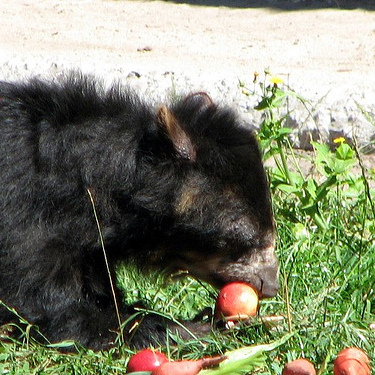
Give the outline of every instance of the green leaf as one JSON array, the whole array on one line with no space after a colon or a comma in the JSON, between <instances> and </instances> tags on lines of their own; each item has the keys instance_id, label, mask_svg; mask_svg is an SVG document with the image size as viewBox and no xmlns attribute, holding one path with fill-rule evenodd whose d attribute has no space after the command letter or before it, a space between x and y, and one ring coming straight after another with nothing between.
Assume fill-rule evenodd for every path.
<instances>
[{"instance_id":1,"label":"green leaf","mask_svg":"<svg viewBox=\"0 0 375 375\"><path fill-rule=\"evenodd\" d=\"M276 187L278 187L278 189L288 194L291 194L296 193L300 190L295 186L294 186L286 184L280 184Z\"/></svg>"},{"instance_id":2,"label":"green leaf","mask_svg":"<svg viewBox=\"0 0 375 375\"><path fill-rule=\"evenodd\" d=\"M267 108L270 108L271 104L271 98L269 97L264 97L254 108L254 109L259 110L263 110Z\"/></svg>"},{"instance_id":3,"label":"green leaf","mask_svg":"<svg viewBox=\"0 0 375 375\"><path fill-rule=\"evenodd\" d=\"M266 359L265 352L273 350L282 345L294 335L289 333L279 340L275 341L274 343L254 346L249 346L224 353L229 358L221 363L218 369L204 370L199 373L203 375L241 375L253 370L255 368L262 367L265 365Z\"/></svg>"},{"instance_id":4,"label":"green leaf","mask_svg":"<svg viewBox=\"0 0 375 375\"><path fill-rule=\"evenodd\" d=\"M355 156L354 150L346 143L341 143L339 147L337 147L336 151L336 155L338 159L343 160L353 160Z\"/></svg>"},{"instance_id":5,"label":"green leaf","mask_svg":"<svg viewBox=\"0 0 375 375\"><path fill-rule=\"evenodd\" d=\"M310 195L313 200L317 199L316 198L316 194L317 188L315 180L311 179L309 179L307 180L306 189Z\"/></svg>"}]
</instances>

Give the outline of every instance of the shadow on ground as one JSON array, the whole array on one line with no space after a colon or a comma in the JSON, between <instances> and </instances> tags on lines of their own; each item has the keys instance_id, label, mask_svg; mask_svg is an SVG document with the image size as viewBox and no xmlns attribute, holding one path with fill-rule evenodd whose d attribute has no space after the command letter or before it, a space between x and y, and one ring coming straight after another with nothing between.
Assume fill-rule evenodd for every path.
<instances>
[{"instance_id":1,"label":"shadow on ground","mask_svg":"<svg viewBox=\"0 0 375 375\"><path fill-rule=\"evenodd\" d=\"M374 11L375 9L375 0L360 0L356 1L350 0L164 0L168 2L183 3L192 5L211 6L221 6L235 8L262 8L267 7L282 10L288 10L293 11L297 10L332 9L364 9Z\"/></svg>"}]
</instances>

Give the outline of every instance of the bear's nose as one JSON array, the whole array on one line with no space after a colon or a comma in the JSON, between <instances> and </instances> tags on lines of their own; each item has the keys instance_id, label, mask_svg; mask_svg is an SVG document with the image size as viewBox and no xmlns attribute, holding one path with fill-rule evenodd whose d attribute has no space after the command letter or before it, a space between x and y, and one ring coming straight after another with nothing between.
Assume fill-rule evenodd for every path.
<instances>
[{"instance_id":1,"label":"bear's nose","mask_svg":"<svg viewBox=\"0 0 375 375\"><path fill-rule=\"evenodd\" d=\"M279 287L278 266L270 266L272 267L267 267L263 268L260 276L261 284L261 288L260 290L262 298L267 298L274 297L277 293L279 289Z\"/></svg>"}]
</instances>

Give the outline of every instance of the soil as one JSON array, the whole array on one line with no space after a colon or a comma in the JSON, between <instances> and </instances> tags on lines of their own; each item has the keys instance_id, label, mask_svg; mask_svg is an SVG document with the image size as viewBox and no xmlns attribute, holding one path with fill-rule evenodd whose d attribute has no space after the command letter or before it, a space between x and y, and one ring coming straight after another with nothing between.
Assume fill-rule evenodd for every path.
<instances>
[{"instance_id":1,"label":"soil","mask_svg":"<svg viewBox=\"0 0 375 375\"><path fill-rule=\"evenodd\" d=\"M213 76L228 79L234 77L251 76L254 71L260 72L269 67L273 73L288 78L288 82L299 85L313 91L317 88L337 86L342 90L362 91L375 86L374 60L375 60L375 1L344 2L339 0L331 1L257 1L245 0L173 2L169 1L35 0L2 0L0 11L0 65L18 65L22 75L41 73L62 67L73 67L100 73L115 67L125 72L135 71L141 74L151 71L163 72L171 71L197 77L202 76Z\"/></svg>"}]
</instances>

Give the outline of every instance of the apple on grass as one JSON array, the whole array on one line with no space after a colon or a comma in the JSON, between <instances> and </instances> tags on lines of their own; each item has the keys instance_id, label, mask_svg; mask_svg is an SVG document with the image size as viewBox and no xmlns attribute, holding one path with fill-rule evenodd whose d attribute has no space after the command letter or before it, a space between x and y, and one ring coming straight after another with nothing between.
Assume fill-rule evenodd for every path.
<instances>
[{"instance_id":1,"label":"apple on grass","mask_svg":"<svg viewBox=\"0 0 375 375\"><path fill-rule=\"evenodd\" d=\"M168 361L167 357L162 353L155 350L149 349L143 349L132 356L129 361L127 367L127 372L153 371L157 368L162 364Z\"/></svg>"},{"instance_id":2,"label":"apple on grass","mask_svg":"<svg viewBox=\"0 0 375 375\"><path fill-rule=\"evenodd\" d=\"M229 326L233 325L236 321L244 320L257 315L259 304L259 299L257 291L250 285L242 282L232 282L225 285L220 291L216 301L215 312L215 319L224 319L229 323Z\"/></svg>"}]
</instances>

